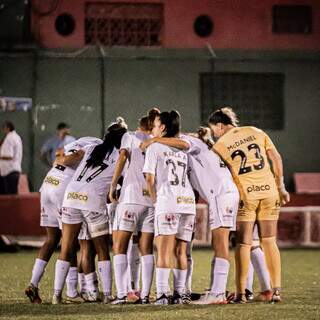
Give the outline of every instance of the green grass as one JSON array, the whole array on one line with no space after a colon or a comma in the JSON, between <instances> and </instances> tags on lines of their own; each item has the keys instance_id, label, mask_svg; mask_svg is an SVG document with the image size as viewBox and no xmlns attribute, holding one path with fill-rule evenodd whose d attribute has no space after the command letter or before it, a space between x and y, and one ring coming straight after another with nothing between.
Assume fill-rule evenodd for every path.
<instances>
[{"instance_id":1,"label":"green grass","mask_svg":"<svg viewBox=\"0 0 320 320\"><path fill-rule=\"evenodd\" d=\"M320 319L320 250L287 250L282 252L283 272L283 293L284 301L276 305L257 303L242 305L210 306L172 306L166 307L144 306L113 306L98 304L67 305L53 306L49 304L53 286L54 258L49 264L45 275L41 283L41 295L45 303L41 305L31 305L24 296L23 291L29 280L36 251L21 251L17 253L0 253L0 318L6 318L27 319L31 318L44 319L124 319L128 320L189 319L247 319ZM211 250L194 250L194 256L195 264L193 285L194 291L201 292L208 284ZM234 275L232 266L229 282L229 289L233 289L233 283Z\"/></svg>"}]
</instances>

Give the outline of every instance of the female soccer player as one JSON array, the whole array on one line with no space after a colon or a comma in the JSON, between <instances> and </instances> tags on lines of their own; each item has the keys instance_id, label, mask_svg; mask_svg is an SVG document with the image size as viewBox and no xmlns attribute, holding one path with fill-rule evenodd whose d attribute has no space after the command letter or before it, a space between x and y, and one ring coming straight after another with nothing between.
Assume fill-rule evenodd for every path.
<instances>
[{"instance_id":1,"label":"female soccer player","mask_svg":"<svg viewBox=\"0 0 320 320\"><path fill-rule=\"evenodd\" d=\"M110 286L110 260L107 234L109 233L108 216L105 214L107 193L109 188L117 159L122 136L127 132L127 126L122 118L118 118L116 123L111 124L108 128L102 144L95 146L89 146L78 152L74 157L82 157L82 160L66 189L64 197L62 215L62 236L61 251L56 264L54 288L54 294L52 300L53 305L61 303L61 296L65 280L70 264L70 258L74 250L76 241L83 221L87 223L89 232L95 247L98 257L98 268L104 295L108 297L111 293L107 291ZM91 273L85 275L87 290L87 298L91 301L96 301L98 297L98 293L95 289L93 276Z\"/></svg>"},{"instance_id":2,"label":"female soccer player","mask_svg":"<svg viewBox=\"0 0 320 320\"><path fill-rule=\"evenodd\" d=\"M32 303L41 303L42 301L39 295L38 287L41 279L45 271L45 268L60 240L61 236L61 211L64 193L67 186L75 172L76 165L70 166L66 166L67 157L74 152L79 150L87 145L101 143L103 140L92 137L83 137L67 145L57 153L53 167L47 174L40 189L41 215L40 225L46 228L46 239L39 252L38 257L34 263L30 285L26 288L25 293ZM75 279L75 286L72 280L67 282L67 295L73 297L77 282L77 266L76 256L74 255L71 267L68 274L68 279Z\"/></svg>"},{"instance_id":3,"label":"female soccer player","mask_svg":"<svg viewBox=\"0 0 320 320\"><path fill-rule=\"evenodd\" d=\"M188 162L186 152L157 143L153 143L147 150L143 172L145 173L149 193L153 202L155 203L155 231L157 251L158 252L156 274L157 299L156 304L161 305L167 305L169 302L168 295L170 291L169 282L169 278L171 266L171 259L174 259L174 293L173 302L179 304L184 303L184 298L187 268L187 257L186 252L187 242L191 241L192 233L194 228L195 210L195 201L194 194L187 176ZM175 137L179 136L180 126L180 115L175 111L163 112L155 119L152 132L155 137Z\"/></svg>"},{"instance_id":4,"label":"female soccer player","mask_svg":"<svg viewBox=\"0 0 320 320\"><path fill-rule=\"evenodd\" d=\"M144 162L144 155L139 147L141 143L150 137L150 130L156 115L160 114L159 109L152 109L147 116L141 117L138 130L132 133L127 133L123 135L121 143L119 158L117 162L110 189L109 196L112 201L116 201L114 195L118 181L122 173L127 160L129 163L125 173L121 192L113 224L113 256L115 279L117 290L117 298L111 304L123 304L127 302L127 288L128 280L123 275L127 272L128 264L127 252L130 239L133 233L138 233L139 239L139 248L141 256L142 276L142 289L139 300L135 303L149 304L149 295L153 278L154 264L153 248L154 226L154 211L153 204L150 197L142 171Z\"/></svg>"},{"instance_id":5,"label":"female soccer player","mask_svg":"<svg viewBox=\"0 0 320 320\"><path fill-rule=\"evenodd\" d=\"M239 194L236 186L228 169L219 156L211 151L213 144L209 128L200 128L197 133L196 137L189 135L181 135L180 138L189 142L188 150L189 172L191 185L209 205L209 222L212 235L212 243L215 254L214 261L212 265L211 276L212 281L210 291L194 304L226 304L227 302L225 295L229 269L229 236L230 230L235 230L235 221L239 200ZM149 143L153 141L179 148L183 147L182 139L170 138L153 138Z\"/></svg>"},{"instance_id":6,"label":"female soccer player","mask_svg":"<svg viewBox=\"0 0 320 320\"><path fill-rule=\"evenodd\" d=\"M286 190L284 183L282 158L266 133L259 129L250 126L238 127L236 115L231 108L222 108L212 113L209 119L209 125L214 136L218 139L213 148L224 160L230 169L240 192L240 204L237 219L236 275L237 294L233 303L246 303L245 294L246 282L250 260L250 253L254 223L257 222L261 245L263 249L270 275L273 291L272 302L281 301L280 291L281 285L281 267L280 254L276 242L277 224L281 202L284 204L290 200L289 194ZM273 173L269 164L269 159L272 163Z\"/></svg>"}]
</instances>

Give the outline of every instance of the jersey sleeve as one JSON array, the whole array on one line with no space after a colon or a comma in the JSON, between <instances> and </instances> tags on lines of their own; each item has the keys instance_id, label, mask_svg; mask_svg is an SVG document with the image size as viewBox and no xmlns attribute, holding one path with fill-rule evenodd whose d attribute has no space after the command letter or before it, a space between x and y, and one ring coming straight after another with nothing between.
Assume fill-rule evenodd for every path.
<instances>
[{"instance_id":1,"label":"jersey sleeve","mask_svg":"<svg viewBox=\"0 0 320 320\"><path fill-rule=\"evenodd\" d=\"M265 133L264 134L264 145L266 150L275 149L276 149L275 146L269 136Z\"/></svg>"},{"instance_id":2,"label":"jersey sleeve","mask_svg":"<svg viewBox=\"0 0 320 320\"><path fill-rule=\"evenodd\" d=\"M152 147L154 146L152 144L147 150L146 152L145 161L143 169L143 173L149 173L155 175L156 172L157 158L156 150Z\"/></svg>"},{"instance_id":3,"label":"jersey sleeve","mask_svg":"<svg viewBox=\"0 0 320 320\"><path fill-rule=\"evenodd\" d=\"M1 151L1 156L8 157L14 157L14 145L12 141L9 141L11 140L7 138L4 142L2 146L1 145L0 153Z\"/></svg>"},{"instance_id":4,"label":"jersey sleeve","mask_svg":"<svg viewBox=\"0 0 320 320\"><path fill-rule=\"evenodd\" d=\"M121 144L120 149L121 150L123 149L128 151L129 153L131 152L132 144L132 138L130 134L126 132L123 136L121 140Z\"/></svg>"}]
</instances>

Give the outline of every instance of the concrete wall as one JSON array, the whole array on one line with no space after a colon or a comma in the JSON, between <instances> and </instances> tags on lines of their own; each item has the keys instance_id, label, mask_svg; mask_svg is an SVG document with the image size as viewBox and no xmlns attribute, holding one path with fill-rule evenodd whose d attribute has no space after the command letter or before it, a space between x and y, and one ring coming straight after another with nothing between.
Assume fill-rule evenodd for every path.
<instances>
[{"instance_id":1,"label":"concrete wall","mask_svg":"<svg viewBox=\"0 0 320 320\"><path fill-rule=\"evenodd\" d=\"M77 137L88 135L100 136L102 128L120 114L126 119L131 129L135 129L138 118L153 106L158 106L162 109L178 109L182 115L182 123L184 131L193 131L200 123L200 98L199 75L203 72L209 72L211 68L208 53L201 51L170 51L160 50L144 52L121 49L117 51L107 51L104 69L105 83L104 87L105 103L101 106L101 60L94 54L83 57L71 58L65 53L62 58L46 53L39 54L37 60L31 55L15 55L1 54L0 59L0 91L2 96L19 96L32 97L34 101L33 113L0 113L0 123L5 119L13 120L24 141L24 161L23 168L30 176L33 190L38 189L47 169L38 160L40 146L53 133L58 122L65 121L72 125L72 133ZM246 52L238 53L218 52L214 71L255 72L282 72L285 76L285 130L268 132L283 155L287 180L295 171L320 171L320 153L318 149L320 109L320 65L318 56L303 54L299 55L257 54ZM104 109L104 118L100 112Z\"/></svg>"}]
</instances>

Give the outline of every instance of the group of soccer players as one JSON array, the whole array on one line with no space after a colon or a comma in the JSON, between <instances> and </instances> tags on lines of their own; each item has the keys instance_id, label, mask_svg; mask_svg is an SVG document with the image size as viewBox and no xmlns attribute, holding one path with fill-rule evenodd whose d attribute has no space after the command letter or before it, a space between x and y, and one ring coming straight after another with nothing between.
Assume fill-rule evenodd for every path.
<instances>
[{"instance_id":1,"label":"group of soccer players","mask_svg":"<svg viewBox=\"0 0 320 320\"><path fill-rule=\"evenodd\" d=\"M116 305L129 303L150 304L150 294L154 273L156 282L156 305L181 304L212 304L245 303L254 299L252 289L253 269L257 272L262 292L254 298L261 301L281 302L281 262L276 240L277 224L280 206L291 200L284 186L282 159L271 140L263 131L253 127L239 127L235 113L229 108L223 108L213 112L208 121L208 127L200 127L195 134L181 134L180 114L176 111L166 112L154 108L139 120L137 131L129 132L123 118L119 118L108 127L103 140L91 137L84 137L65 146L63 150L58 150L53 168L47 173L41 188L41 226L46 227L47 237L34 264L31 281L25 292L32 303L41 303L38 287L46 266L61 239L61 248L55 267L54 293L52 299L53 304L62 304L62 291L66 282L66 302L99 301ZM208 204L209 218L214 256L212 260L210 276L210 288L201 296L192 295L192 278L193 262L191 252L196 213L196 194ZM229 269L229 240L231 231L235 231L236 237L235 261L236 271L236 293L231 295L226 294ZM115 280L116 297L112 296L112 272ZM171 270L173 274L173 285L171 290L169 282ZM113 264L110 259L110 249L113 255ZM154 257L154 244L157 252ZM96 255L98 260L96 273Z\"/></svg>"}]
</instances>

